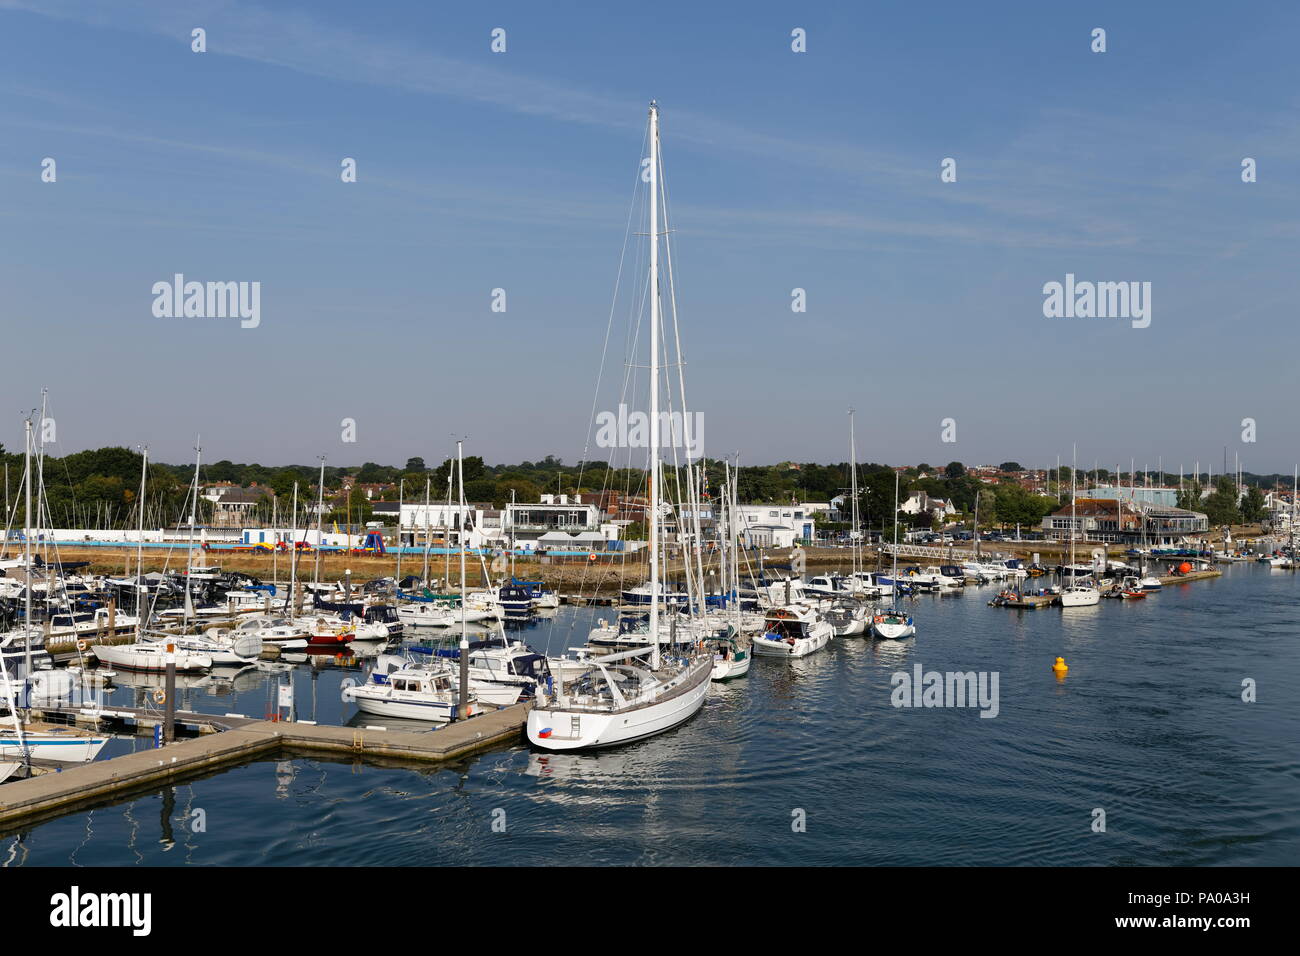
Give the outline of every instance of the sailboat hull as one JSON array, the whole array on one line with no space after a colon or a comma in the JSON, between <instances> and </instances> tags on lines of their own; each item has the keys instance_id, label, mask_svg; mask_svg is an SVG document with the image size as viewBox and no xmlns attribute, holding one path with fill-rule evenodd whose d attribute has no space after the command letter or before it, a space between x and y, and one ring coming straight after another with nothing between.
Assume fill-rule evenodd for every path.
<instances>
[{"instance_id":1,"label":"sailboat hull","mask_svg":"<svg viewBox=\"0 0 1300 956\"><path fill-rule=\"evenodd\" d=\"M715 681L723 681L742 676L748 673L752 659L748 653L741 656L735 656L725 659L716 659L712 670L711 679Z\"/></svg>"},{"instance_id":2,"label":"sailboat hull","mask_svg":"<svg viewBox=\"0 0 1300 956\"><path fill-rule=\"evenodd\" d=\"M97 735L79 735L72 731L57 731L24 733L24 741L31 758L62 763L83 763L93 760L105 746L109 738ZM10 760L21 759L23 755L23 748L14 732L0 736L0 759Z\"/></svg>"},{"instance_id":3,"label":"sailboat hull","mask_svg":"<svg viewBox=\"0 0 1300 956\"><path fill-rule=\"evenodd\" d=\"M680 692L665 700L619 712L582 712L575 710L534 709L528 714L527 737L534 746L551 751L567 751L606 748L634 742L665 732L685 722L701 709L711 686L712 665L699 667L691 683Z\"/></svg>"}]
</instances>

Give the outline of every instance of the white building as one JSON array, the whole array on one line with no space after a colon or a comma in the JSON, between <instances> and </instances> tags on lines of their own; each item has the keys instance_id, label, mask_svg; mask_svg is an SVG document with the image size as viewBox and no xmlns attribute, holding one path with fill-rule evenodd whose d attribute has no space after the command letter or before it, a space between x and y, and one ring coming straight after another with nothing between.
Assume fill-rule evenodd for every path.
<instances>
[{"instance_id":1,"label":"white building","mask_svg":"<svg viewBox=\"0 0 1300 956\"><path fill-rule=\"evenodd\" d=\"M750 539L746 537L752 529L758 537L769 537L791 542L798 540L811 541L815 538L816 521L805 505L760 504L756 505L738 505L735 510L737 518L742 530L742 541L748 543ZM763 547L786 547L790 544L770 544Z\"/></svg>"},{"instance_id":2,"label":"white building","mask_svg":"<svg viewBox=\"0 0 1300 956\"><path fill-rule=\"evenodd\" d=\"M931 497L923 491L913 492L900 506L899 510L905 514L916 515L924 511L928 512L933 516L945 518L956 514L956 510L950 500Z\"/></svg>"}]
</instances>

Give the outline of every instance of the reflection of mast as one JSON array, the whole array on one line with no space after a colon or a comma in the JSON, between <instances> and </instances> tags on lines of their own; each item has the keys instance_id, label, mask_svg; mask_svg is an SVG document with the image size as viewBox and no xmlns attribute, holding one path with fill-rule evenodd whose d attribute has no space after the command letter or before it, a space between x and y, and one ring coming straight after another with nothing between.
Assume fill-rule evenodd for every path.
<instances>
[{"instance_id":1,"label":"reflection of mast","mask_svg":"<svg viewBox=\"0 0 1300 956\"><path fill-rule=\"evenodd\" d=\"M172 818L175 812L175 788L171 786L165 786L161 794L162 800L160 812L160 826L161 830L160 843L166 850L170 850L175 844L172 823Z\"/></svg>"}]
</instances>

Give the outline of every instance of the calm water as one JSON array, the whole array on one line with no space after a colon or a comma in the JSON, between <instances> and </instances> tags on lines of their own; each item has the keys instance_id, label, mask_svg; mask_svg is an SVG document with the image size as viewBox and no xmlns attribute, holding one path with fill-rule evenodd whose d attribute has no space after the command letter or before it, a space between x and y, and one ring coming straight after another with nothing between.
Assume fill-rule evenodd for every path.
<instances>
[{"instance_id":1,"label":"calm water","mask_svg":"<svg viewBox=\"0 0 1300 956\"><path fill-rule=\"evenodd\" d=\"M312 759L261 761L127 802L82 812L0 839L0 859L7 864L153 865L626 863L631 864L1295 864L1300 858L1300 660L1295 613L1300 577L1251 564L1228 567L1224 578L1173 587L1140 602L1104 601L1096 608L1018 612L986 607L993 586L918 598L912 606L919 636L900 645L838 638L828 650L794 663L758 658L747 678L718 687L694 721L650 741L592 755L545 755L520 746L499 749L442 770L389 768ZM919 662L927 670L999 672L1000 714L983 720L976 709L894 709L890 676ZM208 681L187 691L192 709L263 715L279 676L251 671L221 685ZM340 681L361 671L301 666L292 672L301 718L355 722L353 709L339 700ZM603 611L563 610L524 633L535 648L556 653L581 642L582 625ZM1244 678L1258 681L1258 703L1241 702ZM1071 665L1063 684L1049 670L1058 654ZM1093 808L1105 809L1107 833L1092 833ZM194 810L204 810L206 831L193 833ZM794 812L806 815L806 832L793 832ZM125 703L138 691L122 687L113 699ZM114 753L145 744L119 740Z\"/></svg>"}]
</instances>

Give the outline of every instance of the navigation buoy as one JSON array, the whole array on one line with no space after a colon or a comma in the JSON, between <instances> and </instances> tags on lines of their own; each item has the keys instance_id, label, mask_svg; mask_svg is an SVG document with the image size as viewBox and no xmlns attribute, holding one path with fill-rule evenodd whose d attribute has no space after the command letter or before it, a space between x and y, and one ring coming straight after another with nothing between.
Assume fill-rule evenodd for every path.
<instances>
[{"instance_id":1,"label":"navigation buoy","mask_svg":"<svg viewBox=\"0 0 1300 956\"><path fill-rule=\"evenodd\" d=\"M1052 669L1058 677L1064 677L1069 669L1067 665L1062 657L1057 657Z\"/></svg>"}]
</instances>

